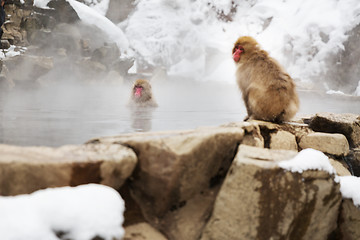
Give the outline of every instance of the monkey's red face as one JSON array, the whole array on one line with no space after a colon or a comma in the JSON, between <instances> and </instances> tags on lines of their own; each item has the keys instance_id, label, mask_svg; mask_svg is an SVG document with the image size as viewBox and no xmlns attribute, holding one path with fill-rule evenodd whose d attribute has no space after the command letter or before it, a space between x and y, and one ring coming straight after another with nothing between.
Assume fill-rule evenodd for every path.
<instances>
[{"instance_id":1,"label":"monkey's red face","mask_svg":"<svg viewBox=\"0 0 360 240\"><path fill-rule=\"evenodd\" d=\"M238 45L234 47L233 52L233 59L235 62L239 62L240 58L241 58L241 54L244 52L244 48L241 46Z\"/></svg>"},{"instance_id":2,"label":"monkey's red face","mask_svg":"<svg viewBox=\"0 0 360 240\"><path fill-rule=\"evenodd\" d=\"M138 86L138 85L134 87L134 95L136 98L140 98L142 95L143 87L142 86Z\"/></svg>"}]
</instances>

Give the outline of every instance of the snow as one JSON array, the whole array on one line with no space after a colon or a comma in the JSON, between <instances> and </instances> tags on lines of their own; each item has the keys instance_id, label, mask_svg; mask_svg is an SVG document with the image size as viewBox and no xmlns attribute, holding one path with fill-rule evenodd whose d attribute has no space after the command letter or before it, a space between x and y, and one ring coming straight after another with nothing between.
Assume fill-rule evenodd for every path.
<instances>
[{"instance_id":1,"label":"snow","mask_svg":"<svg viewBox=\"0 0 360 240\"><path fill-rule=\"evenodd\" d=\"M85 0L84 3L91 8L103 16L105 16L108 10L110 0Z\"/></svg>"},{"instance_id":2,"label":"snow","mask_svg":"<svg viewBox=\"0 0 360 240\"><path fill-rule=\"evenodd\" d=\"M105 0L97 4L93 5L93 8L91 8L86 5L75 0L67 0L76 12L81 20L85 23L90 25L94 25L103 30L113 42L117 43L118 46L122 51L127 52L129 49L129 43L127 39L122 30L113 23L110 20L103 16L108 7L109 1ZM48 8L47 5L50 0L34 0L34 6L41 8Z\"/></svg>"},{"instance_id":3,"label":"snow","mask_svg":"<svg viewBox=\"0 0 360 240\"><path fill-rule=\"evenodd\" d=\"M285 160L278 163L279 167L288 170L292 172L297 172L302 173L303 171L310 170L320 170L325 171L331 174L335 174L335 170L330 163L328 158L325 154L320 151L313 149L309 148L301 151L293 158L289 160Z\"/></svg>"},{"instance_id":4,"label":"snow","mask_svg":"<svg viewBox=\"0 0 360 240\"><path fill-rule=\"evenodd\" d=\"M359 192L360 186L360 179L359 177L351 176L341 176L343 177L339 177L340 181L340 190L342 194L343 198L348 198L353 200L354 205L357 205L355 206L360 207L360 190Z\"/></svg>"},{"instance_id":5,"label":"snow","mask_svg":"<svg viewBox=\"0 0 360 240\"><path fill-rule=\"evenodd\" d=\"M312 81L320 74L326 71L326 59L331 54L335 54L343 48L343 42L347 39L346 32L360 22L360 2L356 0L339 1L335 0L321 0L317 1L307 0L276 0L232 1L236 3L232 5L230 0L212 1L196 1L186 0L182 1L170 0L140 0L134 13L128 20L125 33L129 40L132 47L137 50L138 55L142 60L154 65L170 68L169 72L178 74L184 72L187 76L190 66L196 69L196 75L206 75L217 74L212 78L224 81L234 81L233 64L230 54L233 42L241 35L250 35L256 38L265 49L284 66L296 81L306 83ZM227 22L218 18L220 13L229 14L233 21ZM220 78L216 68L220 68L222 73ZM209 66L214 61L218 63Z\"/></svg>"},{"instance_id":6,"label":"snow","mask_svg":"<svg viewBox=\"0 0 360 240\"><path fill-rule=\"evenodd\" d=\"M20 195L12 197L0 197L0 231L2 240L20 239L39 240L58 240L53 231L62 231L68 234L65 239L72 239L83 240L91 239L97 235L101 236L109 240L114 238L121 239L124 235L124 231L122 227L124 207L124 202L118 193L112 188L100 185L91 184L74 187L65 187L40 190L28 195Z\"/></svg>"},{"instance_id":7,"label":"snow","mask_svg":"<svg viewBox=\"0 0 360 240\"><path fill-rule=\"evenodd\" d=\"M227 82L235 84L235 67L231 57L231 51L233 43L239 36L248 35L255 37L263 48L269 52L271 56L278 60L296 81L298 85L308 89L319 85L315 82L325 83L321 77L328 69L327 61L345 47L343 43L347 40L347 33L360 23L360 0L320 0L316 1L308 0L254 0L250 1L212 0L201 1L185 0L138 0L135 11L123 22L117 26L105 17L109 4L109 0L85 0L86 5L74 0L67 0L75 10L83 21L89 24L93 24L103 29L109 36L124 51L128 51L128 55L134 55L139 70L147 66L162 67L166 68L169 75L174 75L193 78L206 81L212 80ZM34 5L45 9L49 0L34 0ZM360 95L360 86L353 94Z\"/></svg>"}]
</instances>

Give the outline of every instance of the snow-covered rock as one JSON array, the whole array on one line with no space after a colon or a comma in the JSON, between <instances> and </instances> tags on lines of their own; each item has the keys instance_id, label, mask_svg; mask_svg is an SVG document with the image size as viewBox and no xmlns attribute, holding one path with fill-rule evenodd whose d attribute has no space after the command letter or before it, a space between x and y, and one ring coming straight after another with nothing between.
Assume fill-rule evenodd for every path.
<instances>
[{"instance_id":1,"label":"snow-covered rock","mask_svg":"<svg viewBox=\"0 0 360 240\"><path fill-rule=\"evenodd\" d=\"M124 207L124 202L119 194L112 188L100 185L90 184L76 187L66 187L41 190L28 195L20 195L13 197L0 197L0 232L2 240L26 239L31 240L55 240L59 239L88 240L96 237L106 240L120 240L124 235L124 231L122 227Z\"/></svg>"}]
</instances>

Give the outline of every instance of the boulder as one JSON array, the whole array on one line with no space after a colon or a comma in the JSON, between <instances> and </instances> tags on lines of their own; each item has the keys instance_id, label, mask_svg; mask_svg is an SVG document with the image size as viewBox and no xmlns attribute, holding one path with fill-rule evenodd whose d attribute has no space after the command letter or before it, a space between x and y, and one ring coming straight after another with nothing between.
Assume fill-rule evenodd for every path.
<instances>
[{"instance_id":1,"label":"boulder","mask_svg":"<svg viewBox=\"0 0 360 240\"><path fill-rule=\"evenodd\" d=\"M6 145L0 145L0 195L13 195L30 193L37 190L50 187L71 186L76 186L81 184L96 183L107 185L116 189L120 188L124 182L131 174L137 162L136 155L132 150L117 144L99 144L97 145L69 145L58 148L42 147L21 147Z\"/></svg>"},{"instance_id":2,"label":"boulder","mask_svg":"<svg viewBox=\"0 0 360 240\"><path fill-rule=\"evenodd\" d=\"M6 49L10 48L10 44L8 40L1 40L0 39L1 43L0 49Z\"/></svg>"},{"instance_id":3,"label":"boulder","mask_svg":"<svg viewBox=\"0 0 360 240\"><path fill-rule=\"evenodd\" d=\"M109 6L108 10L106 14L106 17L115 23L119 23L125 20L128 16L136 7L136 5L138 2L134 0L124 0L120 1L114 0L110 0L109 2Z\"/></svg>"},{"instance_id":4,"label":"boulder","mask_svg":"<svg viewBox=\"0 0 360 240\"><path fill-rule=\"evenodd\" d=\"M349 143L350 147L354 148L356 147L360 147L360 116L355 114L345 114L323 113L317 113L311 120L309 126L312 130L320 132L333 133L340 133L344 135L347 139Z\"/></svg>"},{"instance_id":5,"label":"boulder","mask_svg":"<svg viewBox=\"0 0 360 240\"><path fill-rule=\"evenodd\" d=\"M341 237L341 239L351 240L355 240L360 239L360 208L354 205L353 201L350 199L344 199L341 206L341 211L339 223L340 223L339 229L340 231L339 237Z\"/></svg>"},{"instance_id":6,"label":"boulder","mask_svg":"<svg viewBox=\"0 0 360 240\"><path fill-rule=\"evenodd\" d=\"M20 2L20 1L17 3L13 2L13 4L6 4L4 8L7 16L6 21L3 26L4 33L2 37L2 39L6 39L7 40L12 44L20 44L24 43L25 40L26 42L26 31L21 29L20 25L21 25L23 19L24 19L30 16L33 12L32 10L28 8L24 8Z\"/></svg>"},{"instance_id":7,"label":"boulder","mask_svg":"<svg viewBox=\"0 0 360 240\"><path fill-rule=\"evenodd\" d=\"M131 58L125 58L123 59L117 59L111 66L111 67L113 71L117 71L121 76L125 76L127 75L130 68L133 67L135 59Z\"/></svg>"},{"instance_id":8,"label":"boulder","mask_svg":"<svg viewBox=\"0 0 360 240\"><path fill-rule=\"evenodd\" d=\"M323 152L326 153L337 156L346 156L349 152L349 146L348 142L346 138L343 134L331 134L327 133L315 132L316 133L311 133L301 138L300 142L299 143L299 147L303 149L310 148L312 148Z\"/></svg>"},{"instance_id":9,"label":"boulder","mask_svg":"<svg viewBox=\"0 0 360 240\"><path fill-rule=\"evenodd\" d=\"M91 60L97 62L99 62L106 66L107 66L108 70L114 61L115 63L120 57L120 51L115 42L112 44L107 44L99 48L95 49L91 57Z\"/></svg>"},{"instance_id":10,"label":"boulder","mask_svg":"<svg viewBox=\"0 0 360 240\"><path fill-rule=\"evenodd\" d=\"M238 127L244 129L245 133L245 134L241 143L242 144L250 146L260 147L264 147L264 139L261 133L261 131L258 123L256 122L233 122L227 124L221 125L224 127Z\"/></svg>"},{"instance_id":11,"label":"boulder","mask_svg":"<svg viewBox=\"0 0 360 240\"><path fill-rule=\"evenodd\" d=\"M139 223L125 227L125 236L123 240L167 240L167 238L157 230L154 228L149 224L145 222L141 222L143 223Z\"/></svg>"},{"instance_id":12,"label":"boulder","mask_svg":"<svg viewBox=\"0 0 360 240\"><path fill-rule=\"evenodd\" d=\"M65 0L52 0L46 5L50 8L52 8L56 11L53 11L53 16L58 22L67 23L74 23L80 20L80 19L76 12L72 7L69 2L68 2Z\"/></svg>"},{"instance_id":13,"label":"boulder","mask_svg":"<svg viewBox=\"0 0 360 240\"><path fill-rule=\"evenodd\" d=\"M20 55L10 58L5 58L4 63L8 69L8 77L12 79L16 82L16 81L23 82L34 82L35 80L49 72L53 68L54 64L53 62L53 58L49 57L40 56L26 55Z\"/></svg>"},{"instance_id":14,"label":"boulder","mask_svg":"<svg viewBox=\"0 0 360 240\"><path fill-rule=\"evenodd\" d=\"M349 161L351 165L355 176L356 176L360 177L360 148L355 148L357 149L352 149L350 156L351 157L346 160L350 160Z\"/></svg>"},{"instance_id":15,"label":"boulder","mask_svg":"<svg viewBox=\"0 0 360 240\"><path fill-rule=\"evenodd\" d=\"M340 176L350 176L352 175L348 169L347 168L345 164L336 160L330 158L330 160L329 158L330 163L335 170L337 175Z\"/></svg>"},{"instance_id":16,"label":"boulder","mask_svg":"<svg viewBox=\"0 0 360 240\"><path fill-rule=\"evenodd\" d=\"M294 150L298 150L297 142L299 138L300 138L304 135L308 134L311 130L308 129L308 125L302 123L292 122L280 124L276 124L269 122L254 120L250 121L259 125L264 141L264 147L267 148L273 149Z\"/></svg>"},{"instance_id":17,"label":"boulder","mask_svg":"<svg viewBox=\"0 0 360 240\"><path fill-rule=\"evenodd\" d=\"M94 144L103 143L118 143L130 147L136 152L139 162L137 167L129 182L132 195L140 207L145 218L149 223L161 231L170 239L197 239L209 215L218 189L235 155L237 147L243 139L244 131L241 127L209 127L194 130L157 133L142 133L95 139L89 142Z\"/></svg>"},{"instance_id":18,"label":"boulder","mask_svg":"<svg viewBox=\"0 0 360 240\"><path fill-rule=\"evenodd\" d=\"M281 130L278 131L273 133L270 133L270 144L269 148L272 149L295 150L296 151L298 150L298 146L297 144L295 135L289 132Z\"/></svg>"},{"instance_id":19,"label":"boulder","mask_svg":"<svg viewBox=\"0 0 360 240\"><path fill-rule=\"evenodd\" d=\"M252 239L326 239L335 230L341 201L341 195L339 189L339 184L335 183L333 177L328 172L318 171L290 172L279 167L277 162L293 158L298 152L283 150L272 150L241 145L216 199L212 215L205 228L201 240L212 240L219 239L223 240Z\"/></svg>"}]
</instances>

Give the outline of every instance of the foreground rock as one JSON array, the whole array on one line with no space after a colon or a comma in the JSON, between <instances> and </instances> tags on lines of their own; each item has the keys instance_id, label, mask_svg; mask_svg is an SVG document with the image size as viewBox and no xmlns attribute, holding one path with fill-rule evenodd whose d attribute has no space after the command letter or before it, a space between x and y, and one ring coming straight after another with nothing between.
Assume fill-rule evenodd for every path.
<instances>
[{"instance_id":1,"label":"foreground rock","mask_svg":"<svg viewBox=\"0 0 360 240\"><path fill-rule=\"evenodd\" d=\"M344 199L341 208L341 213L339 221L340 223L339 232L337 237L339 238L352 240L359 239L360 239L360 208L355 206L352 200L350 199Z\"/></svg>"},{"instance_id":2,"label":"foreground rock","mask_svg":"<svg viewBox=\"0 0 360 240\"><path fill-rule=\"evenodd\" d=\"M202 240L210 240L220 239L224 240L249 239L326 239L336 227L337 218L341 201L339 186L327 172L319 171L306 171L301 174L285 171L276 165L278 161L290 159L295 156L297 152L287 151L279 151L255 148L241 145L237 155L217 197L212 215L203 233Z\"/></svg>"},{"instance_id":3,"label":"foreground rock","mask_svg":"<svg viewBox=\"0 0 360 240\"><path fill-rule=\"evenodd\" d=\"M196 239L201 234L201 230L210 214L217 191L235 155L238 146L244 138L250 139L256 129L247 127L247 131L240 127L201 128L193 131L135 134L124 135L119 137L95 139L91 143L119 143L131 147L137 154L139 163L130 181L131 193L139 205L146 220L166 234L171 239Z\"/></svg>"},{"instance_id":4,"label":"foreground rock","mask_svg":"<svg viewBox=\"0 0 360 240\"><path fill-rule=\"evenodd\" d=\"M120 188L125 180L130 176L137 162L136 154L130 149L119 145L99 144L98 145L64 146L59 148L37 147L20 147L5 145L0 145L0 195L4 196L30 193L37 190L51 187L70 186L76 186L81 184L96 183L107 185L116 189Z\"/></svg>"},{"instance_id":5,"label":"foreground rock","mask_svg":"<svg viewBox=\"0 0 360 240\"><path fill-rule=\"evenodd\" d=\"M171 240L250 239L359 239L359 232L355 229L359 223L360 209L351 201L352 195L347 196L342 201L338 183L334 181L334 167L341 183L347 176L358 182L358 177L351 176L360 169L360 148L353 148L347 141L357 138L348 133L356 131L358 124L350 124L348 132L334 133L315 132L307 124L316 118L312 117L294 123L276 124L259 121L231 123L218 127L206 127L193 130L128 134L119 136L94 139L82 146L66 146L58 148L38 147L20 147L0 145L0 195L13 195L32 192L38 189L60 186L73 186L89 183L100 183L116 188L125 200L126 208L124 226L127 232L124 239L167 239ZM282 164L293 163L294 158L299 159L298 166L307 166L306 170L302 169L291 172ZM320 158L322 167L308 166L317 163ZM314 153L304 158L303 152ZM300 158L296 155L301 149ZM350 193L353 187L349 184Z\"/></svg>"},{"instance_id":6,"label":"foreground rock","mask_svg":"<svg viewBox=\"0 0 360 240\"><path fill-rule=\"evenodd\" d=\"M316 132L318 133L311 133L301 138L300 142L299 143L299 147L301 147L301 149L312 148L332 155L341 156L346 156L349 152L349 145L347 140L345 136L341 134L334 134L322 133Z\"/></svg>"},{"instance_id":7,"label":"foreground rock","mask_svg":"<svg viewBox=\"0 0 360 240\"><path fill-rule=\"evenodd\" d=\"M314 116L311 120L309 124L310 128L314 130L314 131L330 133L340 133L346 136L349 143L352 148L360 147L360 116L355 114L343 114L323 113L319 113Z\"/></svg>"}]
</instances>

